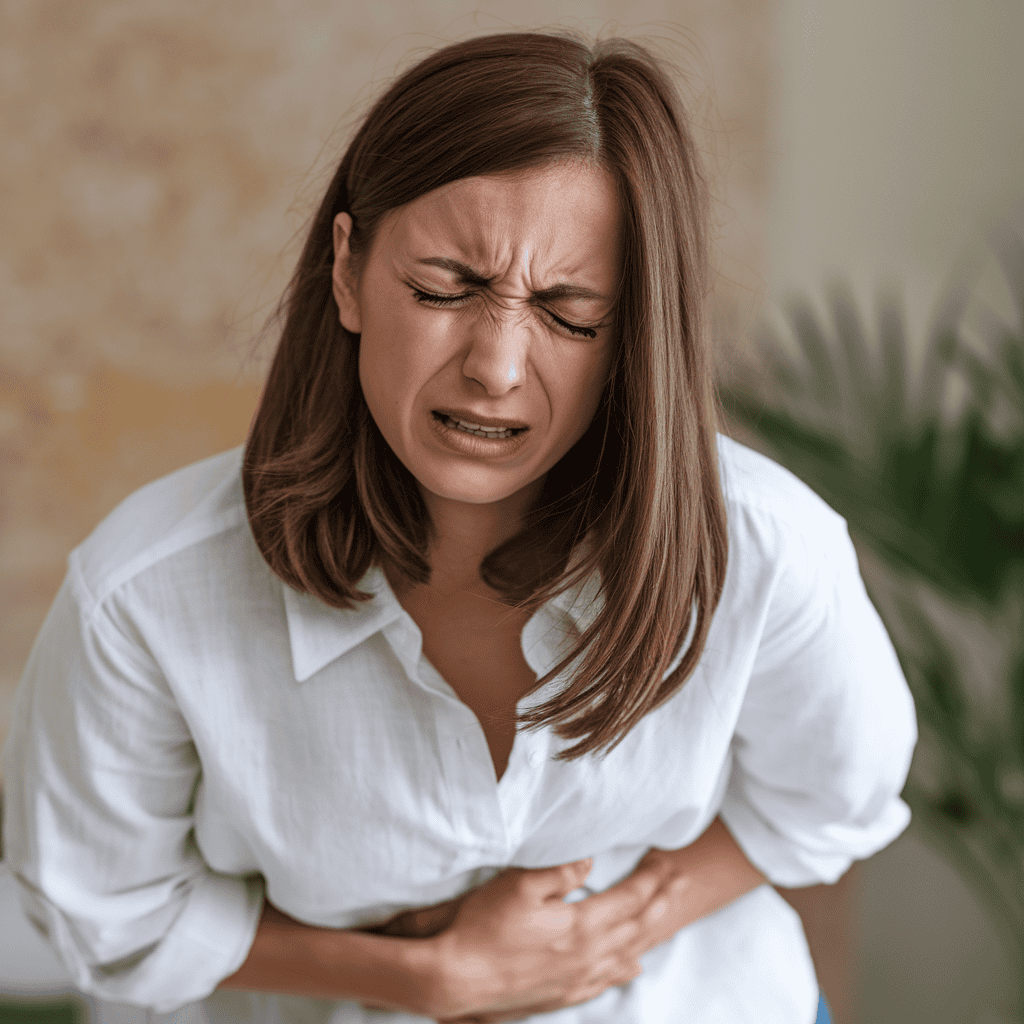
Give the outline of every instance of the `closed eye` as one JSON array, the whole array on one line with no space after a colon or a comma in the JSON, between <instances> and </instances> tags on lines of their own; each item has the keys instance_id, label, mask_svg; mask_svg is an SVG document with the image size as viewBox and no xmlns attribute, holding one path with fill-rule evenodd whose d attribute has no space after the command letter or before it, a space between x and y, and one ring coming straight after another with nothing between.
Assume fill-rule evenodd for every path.
<instances>
[{"instance_id":1,"label":"closed eye","mask_svg":"<svg viewBox=\"0 0 1024 1024\"><path fill-rule=\"evenodd\" d=\"M426 292L419 289L413 288L412 291L414 296L417 301L425 305L442 306L449 306L457 304L471 297L476 293L471 292L452 294L439 294Z\"/></svg>"},{"instance_id":2,"label":"closed eye","mask_svg":"<svg viewBox=\"0 0 1024 1024\"><path fill-rule=\"evenodd\" d=\"M556 324L574 335L589 338L596 338L596 330L592 328L575 325L563 320L552 313L544 307L537 307L549 318Z\"/></svg>"},{"instance_id":3,"label":"closed eye","mask_svg":"<svg viewBox=\"0 0 1024 1024\"><path fill-rule=\"evenodd\" d=\"M412 292L415 299L422 304L439 308L449 308L461 304L474 296L476 292L468 292L452 294L443 294L426 292L421 289L412 288ZM557 316L543 306L537 306L550 322L576 336L591 338L596 338L596 329L573 324L568 322Z\"/></svg>"}]
</instances>

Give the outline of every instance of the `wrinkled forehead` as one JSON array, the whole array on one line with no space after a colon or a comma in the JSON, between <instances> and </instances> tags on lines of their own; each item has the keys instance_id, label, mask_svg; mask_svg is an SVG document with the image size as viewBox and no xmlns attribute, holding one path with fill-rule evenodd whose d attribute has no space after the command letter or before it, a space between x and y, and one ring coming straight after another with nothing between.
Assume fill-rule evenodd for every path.
<instances>
[{"instance_id":1,"label":"wrinkled forehead","mask_svg":"<svg viewBox=\"0 0 1024 1024\"><path fill-rule=\"evenodd\" d=\"M441 187L386 215L378 236L383 255L397 259L427 255L449 256L469 263L488 276L515 265L557 274L588 272L617 278L621 262L622 215L614 177L603 168L581 163L558 163L526 170L461 179Z\"/></svg>"}]
</instances>

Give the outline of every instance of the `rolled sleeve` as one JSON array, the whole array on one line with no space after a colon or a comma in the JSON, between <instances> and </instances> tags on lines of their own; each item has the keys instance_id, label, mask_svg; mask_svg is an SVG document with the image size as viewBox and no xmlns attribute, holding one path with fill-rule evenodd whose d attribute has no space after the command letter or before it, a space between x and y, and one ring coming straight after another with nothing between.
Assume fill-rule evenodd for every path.
<instances>
[{"instance_id":1,"label":"rolled sleeve","mask_svg":"<svg viewBox=\"0 0 1024 1024\"><path fill-rule=\"evenodd\" d=\"M163 1013L205 997L242 964L254 937L263 901L263 882L255 877L232 877L210 871L195 844L192 810L201 768L189 730L157 665L116 607L95 603L77 574L73 555L70 569L32 651L19 691L4 757L5 793L5 853L27 915L52 943L80 989L99 998L145 1005Z\"/></svg>"},{"instance_id":2,"label":"rolled sleeve","mask_svg":"<svg viewBox=\"0 0 1024 1024\"><path fill-rule=\"evenodd\" d=\"M888 635L865 591L845 524L837 518L835 526L827 524L795 543L775 582L765 628L732 741L733 768L721 811L722 818L749 859L774 884L790 887L836 882L854 861L871 856L898 836L910 822L910 810L901 798L917 736L914 704Z\"/></svg>"}]
</instances>

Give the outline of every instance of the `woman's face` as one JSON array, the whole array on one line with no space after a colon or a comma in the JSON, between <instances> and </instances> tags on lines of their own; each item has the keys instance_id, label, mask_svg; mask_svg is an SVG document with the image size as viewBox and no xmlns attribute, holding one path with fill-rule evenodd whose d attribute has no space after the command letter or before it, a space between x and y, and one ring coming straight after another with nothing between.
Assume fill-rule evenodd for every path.
<instances>
[{"instance_id":1,"label":"woman's face","mask_svg":"<svg viewBox=\"0 0 1024 1024\"><path fill-rule=\"evenodd\" d=\"M501 501L537 481L581 438L597 410L614 355L613 308L621 271L621 216L614 183L608 172L581 164L565 163L514 173L463 179L429 193L385 216L357 280L349 271L348 237L352 219L345 213L336 218L334 289L343 326L360 336L358 373L368 407L385 440L425 490L441 498L476 504Z\"/></svg>"}]
</instances>

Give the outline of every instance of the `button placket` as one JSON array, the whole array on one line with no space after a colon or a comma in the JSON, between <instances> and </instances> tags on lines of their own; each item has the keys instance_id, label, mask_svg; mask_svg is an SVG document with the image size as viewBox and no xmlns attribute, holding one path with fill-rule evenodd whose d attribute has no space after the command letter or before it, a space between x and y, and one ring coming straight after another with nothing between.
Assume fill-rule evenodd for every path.
<instances>
[{"instance_id":1,"label":"button placket","mask_svg":"<svg viewBox=\"0 0 1024 1024\"><path fill-rule=\"evenodd\" d=\"M498 800L512 852L520 848L528 837L536 817L534 805L537 793L541 786L552 743L551 729L518 730L506 770L498 786ZM533 615L524 627L521 640L524 657L538 678L547 673L561 657L566 643L572 640L575 628L565 613L545 605ZM520 712L547 700L565 684L567 678L562 674L519 702L518 708Z\"/></svg>"},{"instance_id":2,"label":"button placket","mask_svg":"<svg viewBox=\"0 0 1024 1024\"><path fill-rule=\"evenodd\" d=\"M528 836L536 817L534 807L537 793L543 781L544 767L550 747L550 732L546 729L518 732L508 767L498 786L498 800L512 852L521 847Z\"/></svg>"},{"instance_id":3,"label":"button placket","mask_svg":"<svg viewBox=\"0 0 1024 1024\"><path fill-rule=\"evenodd\" d=\"M421 654L418 670L423 685L434 695L433 702L441 761L453 798L452 813L460 823L462 834L461 838L467 849L472 849L478 861L480 857L504 864L509 844L502 813L493 779L492 762L483 731L472 710L460 701L454 691Z\"/></svg>"},{"instance_id":4,"label":"button placket","mask_svg":"<svg viewBox=\"0 0 1024 1024\"><path fill-rule=\"evenodd\" d=\"M405 611L383 631L411 683L426 692L432 712L438 755L438 764L448 796L449 815L455 843L463 853L456 858L457 870L478 867L481 859L503 864L508 842L492 776L485 770L491 762L482 731L472 711L461 702L453 690L422 653L422 637L419 628Z\"/></svg>"}]
</instances>

